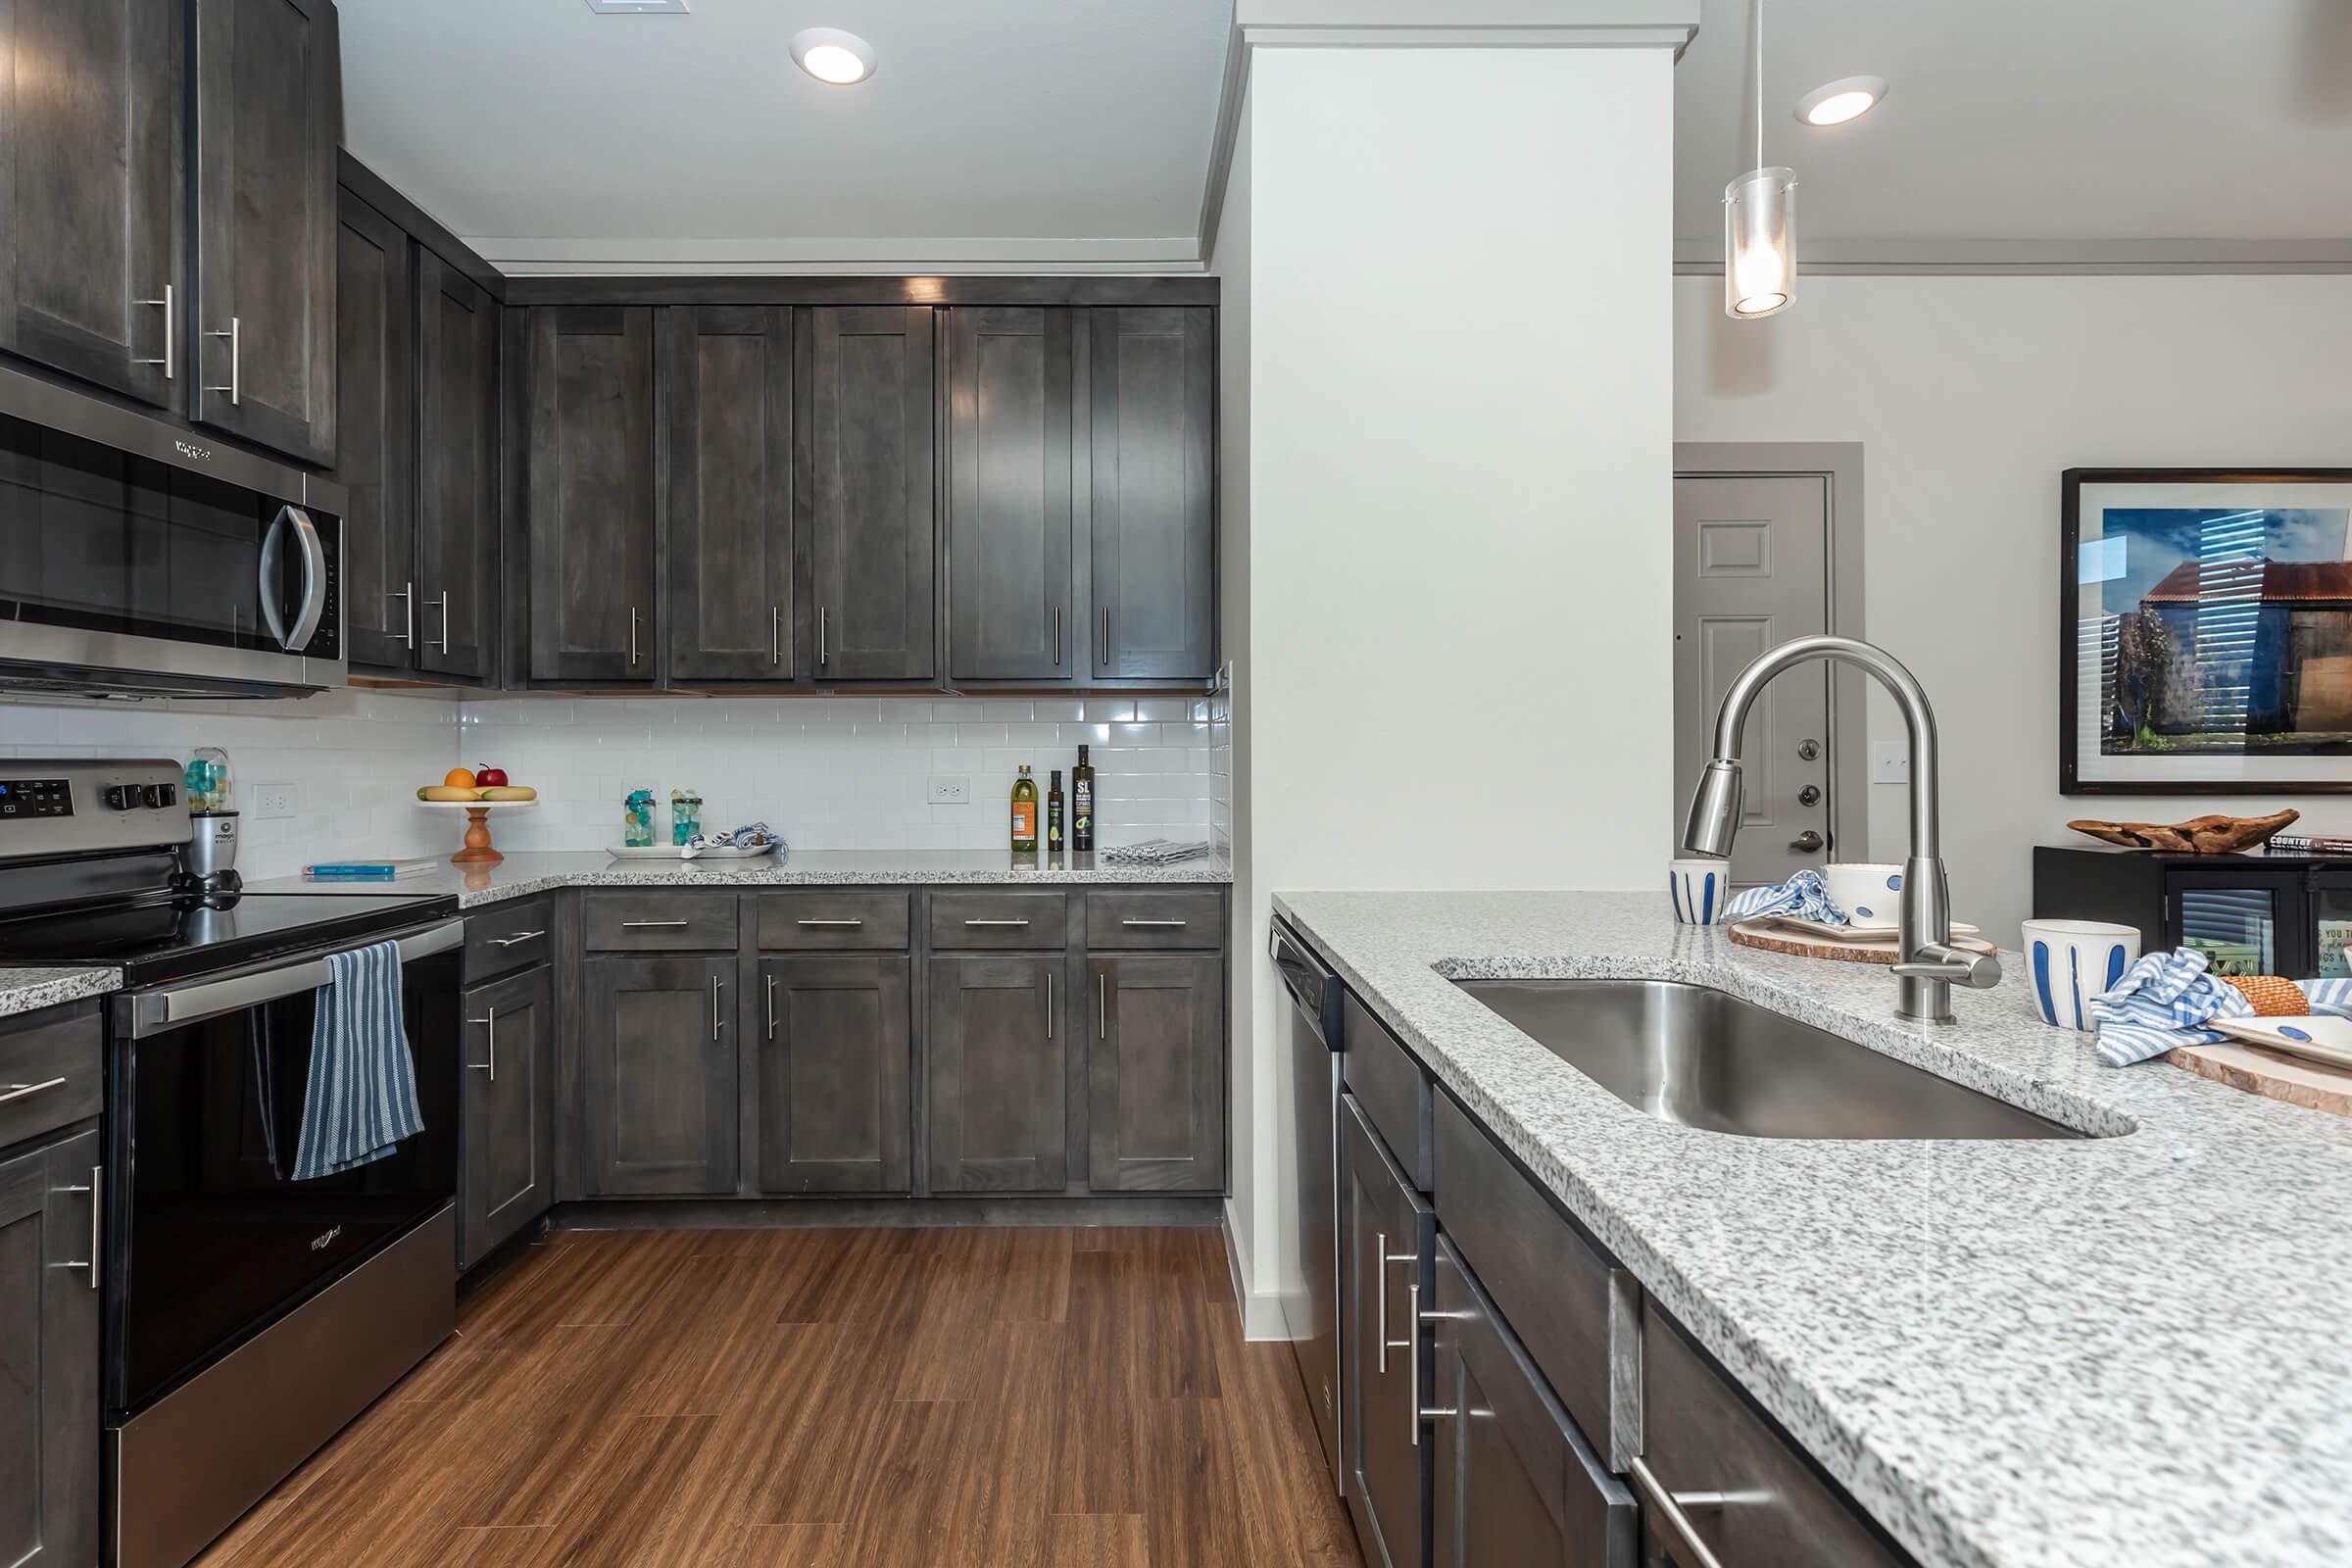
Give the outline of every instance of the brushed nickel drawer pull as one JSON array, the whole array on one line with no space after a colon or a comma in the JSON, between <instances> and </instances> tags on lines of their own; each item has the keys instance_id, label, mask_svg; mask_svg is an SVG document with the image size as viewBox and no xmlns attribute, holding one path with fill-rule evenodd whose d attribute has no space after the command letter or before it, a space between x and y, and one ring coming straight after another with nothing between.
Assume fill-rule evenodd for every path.
<instances>
[{"instance_id":1,"label":"brushed nickel drawer pull","mask_svg":"<svg viewBox=\"0 0 2352 1568\"><path fill-rule=\"evenodd\" d=\"M775 1037L777 1018L775 1008L775 977L772 973L764 977L765 994L766 1039L772 1042Z\"/></svg>"},{"instance_id":2,"label":"brushed nickel drawer pull","mask_svg":"<svg viewBox=\"0 0 2352 1568\"><path fill-rule=\"evenodd\" d=\"M208 330L206 337L227 339L232 354L228 384L208 386L203 389L208 392L226 392L231 408L241 405L241 322L238 317L232 315L228 330Z\"/></svg>"},{"instance_id":3,"label":"brushed nickel drawer pull","mask_svg":"<svg viewBox=\"0 0 2352 1568\"><path fill-rule=\"evenodd\" d=\"M544 929L519 933L504 938L489 939L492 945L505 948L540 938L546 935Z\"/></svg>"},{"instance_id":4,"label":"brushed nickel drawer pull","mask_svg":"<svg viewBox=\"0 0 2352 1568\"><path fill-rule=\"evenodd\" d=\"M804 927L818 927L851 928L861 927L864 922L861 917L828 918L801 917L797 920L797 924Z\"/></svg>"},{"instance_id":5,"label":"brushed nickel drawer pull","mask_svg":"<svg viewBox=\"0 0 2352 1568\"><path fill-rule=\"evenodd\" d=\"M133 300L133 305L147 307L161 307L163 314L163 339L164 351L161 357L134 359L131 363L138 365L161 365L166 382L175 380L174 332L174 286L167 282L160 298Z\"/></svg>"},{"instance_id":6,"label":"brushed nickel drawer pull","mask_svg":"<svg viewBox=\"0 0 2352 1568\"><path fill-rule=\"evenodd\" d=\"M65 1187L53 1190L65 1194L87 1194L90 1200L91 1213L88 1258L78 1260L62 1260L50 1266L67 1269L87 1269L89 1289L96 1291L99 1280L99 1259L102 1255L103 1167L92 1166L89 1184Z\"/></svg>"},{"instance_id":7,"label":"brushed nickel drawer pull","mask_svg":"<svg viewBox=\"0 0 2352 1568\"><path fill-rule=\"evenodd\" d=\"M1046 1038L1051 1041L1054 1035L1054 973L1050 967L1045 973L1046 1004Z\"/></svg>"},{"instance_id":8,"label":"brushed nickel drawer pull","mask_svg":"<svg viewBox=\"0 0 2352 1568\"><path fill-rule=\"evenodd\" d=\"M61 1076L43 1082L28 1084L9 1084L5 1092L0 1092L0 1104L33 1096L42 1092L64 1086L69 1080Z\"/></svg>"},{"instance_id":9,"label":"brushed nickel drawer pull","mask_svg":"<svg viewBox=\"0 0 2352 1568\"><path fill-rule=\"evenodd\" d=\"M404 602L404 629L401 640L406 648L414 650L416 644L414 584L412 580L405 583L403 589L389 592L385 596L387 600L396 598Z\"/></svg>"},{"instance_id":10,"label":"brushed nickel drawer pull","mask_svg":"<svg viewBox=\"0 0 2352 1568\"><path fill-rule=\"evenodd\" d=\"M621 922L623 929L676 928L686 928L690 923L687 919L663 920L625 920Z\"/></svg>"},{"instance_id":11,"label":"brushed nickel drawer pull","mask_svg":"<svg viewBox=\"0 0 2352 1568\"><path fill-rule=\"evenodd\" d=\"M1187 920L1179 918L1168 919L1123 918L1121 922L1123 927L1146 928L1180 928L1187 925Z\"/></svg>"},{"instance_id":12,"label":"brushed nickel drawer pull","mask_svg":"<svg viewBox=\"0 0 2352 1568\"><path fill-rule=\"evenodd\" d=\"M966 918L963 923L968 927L1027 927L1031 922L1029 918Z\"/></svg>"},{"instance_id":13,"label":"brushed nickel drawer pull","mask_svg":"<svg viewBox=\"0 0 2352 1568\"><path fill-rule=\"evenodd\" d=\"M1098 974L1098 1036L1102 1039L1107 1039L1106 1010L1106 999L1107 971Z\"/></svg>"},{"instance_id":14,"label":"brushed nickel drawer pull","mask_svg":"<svg viewBox=\"0 0 2352 1568\"><path fill-rule=\"evenodd\" d=\"M1650 1469L1642 1456L1631 1460L1630 1475L1668 1539L1667 1545L1673 1559L1687 1568L1723 1568L1722 1562L1698 1536L1685 1508L1720 1506L1721 1493L1672 1494Z\"/></svg>"},{"instance_id":15,"label":"brushed nickel drawer pull","mask_svg":"<svg viewBox=\"0 0 2352 1568\"><path fill-rule=\"evenodd\" d=\"M720 1009L720 996L724 984L714 976L711 981L711 1038L713 1042L718 1040L723 1025Z\"/></svg>"},{"instance_id":16,"label":"brushed nickel drawer pull","mask_svg":"<svg viewBox=\"0 0 2352 1568\"><path fill-rule=\"evenodd\" d=\"M771 606L771 665L781 665L780 622L780 607Z\"/></svg>"},{"instance_id":17,"label":"brushed nickel drawer pull","mask_svg":"<svg viewBox=\"0 0 2352 1568\"><path fill-rule=\"evenodd\" d=\"M1389 1255L1387 1251L1387 1239L1385 1233L1376 1233L1376 1256L1381 1259L1376 1275L1376 1314L1377 1371L1383 1374L1387 1372L1389 1343L1387 1335L1387 1279Z\"/></svg>"},{"instance_id":18,"label":"brushed nickel drawer pull","mask_svg":"<svg viewBox=\"0 0 2352 1568\"><path fill-rule=\"evenodd\" d=\"M488 1014L484 1019L468 1021L485 1025L487 1029L488 1058L484 1064L467 1064L474 1070L483 1070L487 1072L489 1082L495 1084L496 1077L495 1006L488 1007Z\"/></svg>"}]
</instances>

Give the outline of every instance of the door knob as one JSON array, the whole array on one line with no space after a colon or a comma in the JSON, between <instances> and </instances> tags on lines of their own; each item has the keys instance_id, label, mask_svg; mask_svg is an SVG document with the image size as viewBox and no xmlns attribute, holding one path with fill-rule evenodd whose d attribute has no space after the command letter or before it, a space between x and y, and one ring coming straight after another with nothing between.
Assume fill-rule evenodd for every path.
<instances>
[{"instance_id":1,"label":"door knob","mask_svg":"<svg viewBox=\"0 0 2352 1568\"><path fill-rule=\"evenodd\" d=\"M1808 829L1801 833L1790 843L1789 848L1794 851L1805 854L1817 853L1825 847L1825 841L1822 834L1816 830Z\"/></svg>"}]
</instances>

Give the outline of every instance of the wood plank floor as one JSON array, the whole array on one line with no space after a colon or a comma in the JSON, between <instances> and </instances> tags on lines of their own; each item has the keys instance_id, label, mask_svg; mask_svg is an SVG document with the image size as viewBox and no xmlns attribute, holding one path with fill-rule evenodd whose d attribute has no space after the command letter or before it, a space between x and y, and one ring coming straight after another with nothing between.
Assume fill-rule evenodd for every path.
<instances>
[{"instance_id":1,"label":"wood plank floor","mask_svg":"<svg viewBox=\"0 0 2352 1568\"><path fill-rule=\"evenodd\" d=\"M696 1568L1352 1568L1360 1562L1345 1508L1332 1494L1288 1347L1242 1342L1220 1233L1212 1229L879 1229L554 1233L473 1295L461 1311L462 1331L199 1558L200 1568L517 1568L559 1564Z\"/></svg>"}]
</instances>

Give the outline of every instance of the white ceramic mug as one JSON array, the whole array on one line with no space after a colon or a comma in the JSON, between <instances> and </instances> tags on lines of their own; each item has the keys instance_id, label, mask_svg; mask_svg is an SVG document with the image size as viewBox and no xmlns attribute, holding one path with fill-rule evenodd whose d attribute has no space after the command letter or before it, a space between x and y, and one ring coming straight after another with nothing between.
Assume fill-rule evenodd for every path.
<instances>
[{"instance_id":1,"label":"white ceramic mug","mask_svg":"<svg viewBox=\"0 0 2352 1568\"><path fill-rule=\"evenodd\" d=\"M1670 861L1669 886L1677 920L1685 924L1719 925L1728 923L1728 907L1732 891L1729 860L1710 858L1677 858Z\"/></svg>"},{"instance_id":2,"label":"white ceramic mug","mask_svg":"<svg viewBox=\"0 0 2352 1568\"><path fill-rule=\"evenodd\" d=\"M1903 867L1889 863L1832 863L1821 869L1831 898L1846 915L1848 926L1861 931L1892 931L1897 927Z\"/></svg>"},{"instance_id":3,"label":"white ceramic mug","mask_svg":"<svg viewBox=\"0 0 2352 1568\"><path fill-rule=\"evenodd\" d=\"M2115 985L2141 954L2141 932L2132 926L2084 920L2036 918L2023 922L2021 945L2028 980L2042 1020L2056 1027L2087 1031L2093 1028L2089 1003Z\"/></svg>"}]
</instances>

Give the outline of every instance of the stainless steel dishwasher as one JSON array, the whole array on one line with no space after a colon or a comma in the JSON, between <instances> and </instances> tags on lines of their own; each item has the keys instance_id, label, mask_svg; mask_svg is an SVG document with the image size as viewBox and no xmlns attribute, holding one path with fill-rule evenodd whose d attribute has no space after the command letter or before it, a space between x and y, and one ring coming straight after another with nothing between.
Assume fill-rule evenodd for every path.
<instances>
[{"instance_id":1,"label":"stainless steel dishwasher","mask_svg":"<svg viewBox=\"0 0 2352 1568\"><path fill-rule=\"evenodd\" d=\"M1270 942L1271 957L1289 995L1290 1005L1279 1010L1284 1045L1278 1059L1288 1079L1293 1136L1282 1148L1281 1173L1290 1207L1284 1238L1284 1272L1298 1284L1281 1293L1285 1318L1336 1491L1341 1488L1342 1467L1338 1193L1336 1121L1341 1084L1343 986L1295 931L1276 919Z\"/></svg>"}]
</instances>

